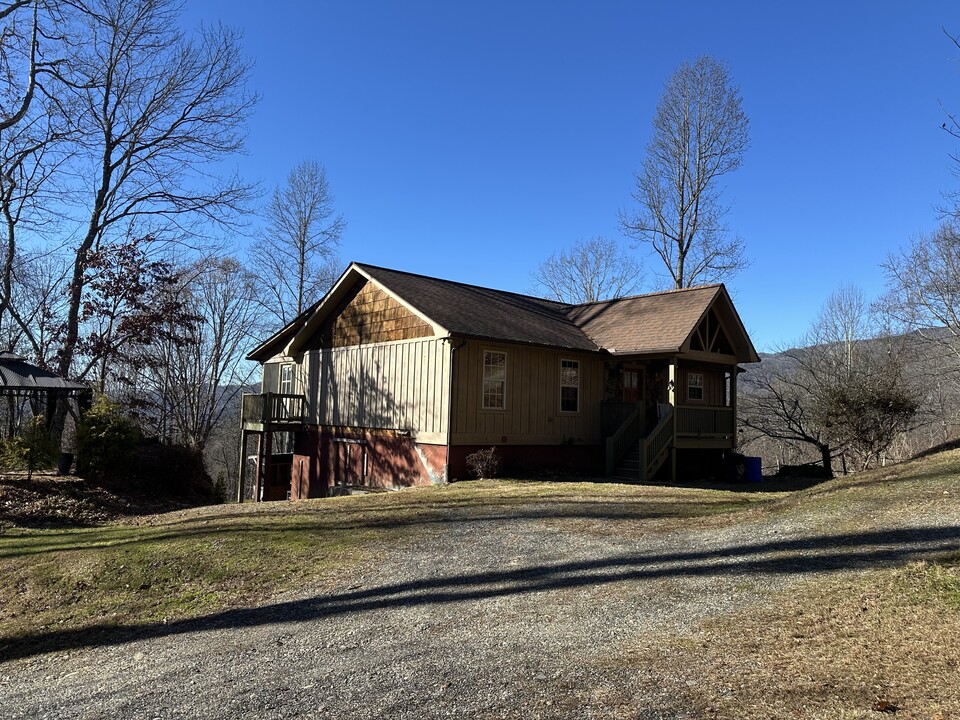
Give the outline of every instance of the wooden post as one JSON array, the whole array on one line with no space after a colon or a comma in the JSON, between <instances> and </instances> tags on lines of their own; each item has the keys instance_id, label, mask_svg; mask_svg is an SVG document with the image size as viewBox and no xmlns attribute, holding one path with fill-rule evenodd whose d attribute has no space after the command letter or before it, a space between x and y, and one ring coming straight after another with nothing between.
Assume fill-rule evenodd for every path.
<instances>
[{"instance_id":1,"label":"wooden post","mask_svg":"<svg viewBox=\"0 0 960 720\"><path fill-rule=\"evenodd\" d=\"M268 483L272 472L273 434L268 425L263 435L264 440L263 469L261 476L261 481L258 485L256 499L258 502L263 500L263 496L265 492L265 488Z\"/></svg>"},{"instance_id":2,"label":"wooden post","mask_svg":"<svg viewBox=\"0 0 960 720\"><path fill-rule=\"evenodd\" d=\"M676 408L677 383L678 377L676 359L670 361L668 368L668 397L667 399L670 405Z\"/></svg>"},{"instance_id":3,"label":"wooden post","mask_svg":"<svg viewBox=\"0 0 960 720\"><path fill-rule=\"evenodd\" d=\"M737 399L737 384L738 368L735 364L731 370L730 393L730 404L732 412L732 448L736 450L738 441L737 434L737 408L738 404Z\"/></svg>"},{"instance_id":4,"label":"wooden post","mask_svg":"<svg viewBox=\"0 0 960 720\"><path fill-rule=\"evenodd\" d=\"M242 432L239 473L237 495L237 503L243 503L243 492L245 484L248 444L249 433L245 428Z\"/></svg>"},{"instance_id":5,"label":"wooden post","mask_svg":"<svg viewBox=\"0 0 960 720\"><path fill-rule=\"evenodd\" d=\"M671 471L671 483L676 485L677 473L676 448L676 417L678 412L677 403L677 388L678 380L677 363L676 359L671 359L669 366L668 389L668 400L673 409L672 414L671 422L673 426L672 431L670 455Z\"/></svg>"}]
</instances>

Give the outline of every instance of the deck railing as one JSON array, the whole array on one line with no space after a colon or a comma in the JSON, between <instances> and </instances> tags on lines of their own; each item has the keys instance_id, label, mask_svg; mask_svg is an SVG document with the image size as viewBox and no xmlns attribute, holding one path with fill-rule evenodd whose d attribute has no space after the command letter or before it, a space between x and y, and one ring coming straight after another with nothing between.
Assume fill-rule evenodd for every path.
<instances>
[{"instance_id":1,"label":"deck railing","mask_svg":"<svg viewBox=\"0 0 960 720\"><path fill-rule=\"evenodd\" d=\"M634 402L604 402L602 405L602 428L604 437L608 438L615 434L616 432L633 413L642 411L640 403Z\"/></svg>"},{"instance_id":2,"label":"deck railing","mask_svg":"<svg viewBox=\"0 0 960 720\"><path fill-rule=\"evenodd\" d=\"M252 424L265 425L294 425L302 423L305 418L305 398L301 395L274 393L244 394L242 398L242 421L244 425Z\"/></svg>"},{"instance_id":3,"label":"deck railing","mask_svg":"<svg viewBox=\"0 0 960 720\"><path fill-rule=\"evenodd\" d=\"M669 454L674 438L676 413L672 407L665 411L658 424L642 443L641 466L642 480L649 480L662 465Z\"/></svg>"},{"instance_id":4,"label":"deck railing","mask_svg":"<svg viewBox=\"0 0 960 720\"><path fill-rule=\"evenodd\" d=\"M694 406L678 406L677 411L677 424L676 431L678 436L693 437L727 437L732 435L734 431L734 411L731 407L710 406L706 407Z\"/></svg>"}]
</instances>

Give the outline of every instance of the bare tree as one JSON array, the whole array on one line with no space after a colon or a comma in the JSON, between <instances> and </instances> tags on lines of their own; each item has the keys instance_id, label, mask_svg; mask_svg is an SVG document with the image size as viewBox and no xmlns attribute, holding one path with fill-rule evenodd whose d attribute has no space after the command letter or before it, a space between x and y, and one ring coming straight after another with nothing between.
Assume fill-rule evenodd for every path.
<instances>
[{"instance_id":1,"label":"bare tree","mask_svg":"<svg viewBox=\"0 0 960 720\"><path fill-rule=\"evenodd\" d=\"M213 257L197 263L188 274L192 277L179 293L187 309L198 321L188 340L181 343L162 342L157 346L160 352L153 364L154 385L169 417L172 439L203 452L212 434L220 427L255 370L255 365L244 360L255 336L253 330L259 322L257 305L254 300L256 292L239 261L231 257Z\"/></svg>"},{"instance_id":2,"label":"bare tree","mask_svg":"<svg viewBox=\"0 0 960 720\"><path fill-rule=\"evenodd\" d=\"M956 360L956 369L960 371L960 231L955 223L946 222L934 233L919 236L907 248L889 256L883 266L887 276L888 293L885 304L886 310L901 327L916 334Z\"/></svg>"},{"instance_id":3,"label":"bare tree","mask_svg":"<svg viewBox=\"0 0 960 720\"><path fill-rule=\"evenodd\" d=\"M743 110L739 88L735 85L726 64L704 55L691 64L684 61L669 79L658 104L642 170L637 173L634 195L639 207L634 214L620 213L622 230L640 245L647 245L662 260L673 286L679 288L729 278L747 265L742 239L730 235L724 221L728 208L721 203L719 182L723 176L737 169L749 144L749 121Z\"/></svg>"},{"instance_id":4,"label":"bare tree","mask_svg":"<svg viewBox=\"0 0 960 720\"><path fill-rule=\"evenodd\" d=\"M72 27L81 41L73 44L61 78L81 109L76 121L81 138L77 163L85 185L77 188L78 210L82 210L82 228L74 252L64 337L59 358L59 372L70 376L78 342L87 256L106 236L128 236L131 223L189 232L189 222L198 219L223 223L250 198L250 187L234 177L211 177L211 166L243 148L245 121L256 99L245 91L251 64L242 56L237 34L223 27L203 28L193 37L186 37L177 30L182 4L174 0L66 0L63 4L73 12ZM86 201L79 197L86 188Z\"/></svg>"},{"instance_id":5,"label":"bare tree","mask_svg":"<svg viewBox=\"0 0 960 720\"><path fill-rule=\"evenodd\" d=\"M275 317L279 324L285 325L323 295L332 285L340 271L337 249L345 224L342 216L335 214L334 201L324 167L316 161L303 161L290 172L284 185L275 189L267 210L268 224L263 235L254 245L255 280L260 290L261 303L266 313Z\"/></svg>"},{"instance_id":6,"label":"bare tree","mask_svg":"<svg viewBox=\"0 0 960 720\"><path fill-rule=\"evenodd\" d=\"M908 337L888 334L879 323L860 289L853 286L845 286L831 294L798 348L790 349L764 361L762 368L742 384L741 421L747 429L776 440L809 445L816 449L828 474L832 472L831 458L839 456L861 470L879 462L897 437L911 428L921 400L921 389L908 369L914 366L912 349Z\"/></svg>"},{"instance_id":7,"label":"bare tree","mask_svg":"<svg viewBox=\"0 0 960 720\"><path fill-rule=\"evenodd\" d=\"M614 241L601 236L588 240L579 240L568 250L553 254L543 262L533 274L534 292L546 297L569 303L584 303L621 297L633 293L642 281L643 267L633 258L625 254Z\"/></svg>"},{"instance_id":8,"label":"bare tree","mask_svg":"<svg viewBox=\"0 0 960 720\"><path fill-rule=\"evenodd\" d=\"M65 107L53 93L59 86L55 77L60 62L57 58L63 50L59 22L61 18L57 4L40 0L21 0L0 8L0 172L0 220L2 227L3 250L0 254L0 326L4 325L9 314L20 333L29 335L30 329L24 319L29 317L12 304L15 264L30 254L18 248L20 231L49 230L52 224L48 208L63 200L50 190L51 177L66 156L60 149L61 142L70 136ZM46 87L40 81L46 75L51 85ZM41 41L48 52L41 52ZM45 26L41 31L41 17Z\"/></svg>"},{"instance_id":9,"label":"bare tree","mask_svg":"<svg viewBox=\"0 0 960 720\"><path fill-rule=\"evenodd\" d=\"M0 8L0 22L5 23L0 33L0 133L20 123L27 115L36 91L38 74L50 65L38 60L39 46L38 40L39 18L41 0L16 0ZM29 20L22 17L24 9L28 11Z\"/></svg>"}]
</instances>

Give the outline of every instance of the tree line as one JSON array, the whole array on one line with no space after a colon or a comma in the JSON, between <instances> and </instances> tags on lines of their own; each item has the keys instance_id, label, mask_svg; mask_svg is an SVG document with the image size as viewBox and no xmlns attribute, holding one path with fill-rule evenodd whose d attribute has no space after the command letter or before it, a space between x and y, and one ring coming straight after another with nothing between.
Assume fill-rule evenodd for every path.
<instances>
[{"instance_id":1,"label":"tree line","mask_svg":"<svg viewBox=\"0 0 960 720\"><path fill-rule=\"evenodd\" d=\"M182 31L182 3L170 0L17 0L0 7L0 239L0 345L120 401L147 434L205 453L232 426L236 396L250 381L256 369L243 359L253 341L301 312L339 271L338 245L345 222L335 212L323 165L309 160L299 164L263 204L258 187L227 168L244 148L247 122L259 99L249 88L251 66L235 30L219 25ZM49 430L58 441L76 417L66 402L46 408ZM257 239L245 250L227 239L252 235ZM230 440L219 451L236 465ZM11 400L3 412L22 416Z\"/></svg>"},{"instance_id":2,"label":"tree line","mask_svg":"<svg viewBox=\"0 0 960 720\"><path fill-rule=\"evenodd\" d=\"M305 160L263 202L257 186L229 170L230 161L244 149L247 122L259 99L249 88L251 66L236 32L222 25L181 30L182 4L174 0L13 0L0 8L0 344L68 378L84 381L121 403L145 434L215 457L230 478L236 474L237 397L257 370L243 359L253 342L292 320L324 293L342 269L338 249L344 227L321 163ZM960 392L960 214L952 207L939 231L918 240L886 262L889 296L872 305L854 288L842 288L830 297L805 338L743 382L745 440L787 445L798 458L808 448L828 469L835 460L858 468L881 462L904 435L937 425L944 440L953 436ZM618 213L619 226L628 243L654 260L649 268L618 242L602 237L583 239L547 258L533 274L535 292L567 302L588 302L635 293L652 274L655 286L679 288L730 279L748 266L744 240L730 229L719 182L740 167L749 147L749 124L740 91L726 63L706 56L681 64L668 78L653 117L650 138L632 190L635 205ZM48 431L59 441L75 417L63 402L47 409ZM252 235L256 238L246 250L225 239ZM951 116L943 129L960 136ZM17 415L10 402L0 412Z\"/></svg>"}]
</instances>

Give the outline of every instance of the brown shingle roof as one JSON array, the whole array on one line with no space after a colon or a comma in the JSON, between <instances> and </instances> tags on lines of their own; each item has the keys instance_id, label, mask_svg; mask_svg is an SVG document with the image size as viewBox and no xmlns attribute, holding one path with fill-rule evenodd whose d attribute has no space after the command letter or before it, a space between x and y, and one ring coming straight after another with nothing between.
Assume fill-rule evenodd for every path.
<instances>
[{"instance_id":1,"label":"brown shingle roof","mask_svg":"<svg viewBox=\"0 0 960 720\"><path fill-rule=\"evenodd\" d=\"M576 306L569 311L568 316L582 331L601 347L613 353L646 353L660 351L677 352L721 291L721 284L625 298Z\"/></svg>"},{"instance_id":2,"label":"brown shingle roof","mask_svg":"<svg viewBox=\"0 0 960 720\"><path fill-rule=\"evenodd\" d=\"M702 317L721 294L725 299L724 306L742 338L737 354L742 362L755 362L756 354L722 285L716 285L657 293L582 305L574 305L364 264L352 264L309 319L302 316L261 345L249 358L263 361L290 342L292 351L297 352L318 326L320 319L331 312L350 287L365 277L379 284L427 320L453 335L592 352L633 353L637 354L679 351Z\"/></svg>"},{"instance_id":3,"label":"brown shingle roof","mask_svg":"<svg viewBox=\"0 0 960 720\"><path fill-rule=\"evenodd\" d=\"M549 300L367 265L357 264L361 270L394 293L425 316L455 335L487 338L507 341L590 351L596 351L601 348L571 322L566 313L572 306Z\"/></svg>"}]
</instances>

